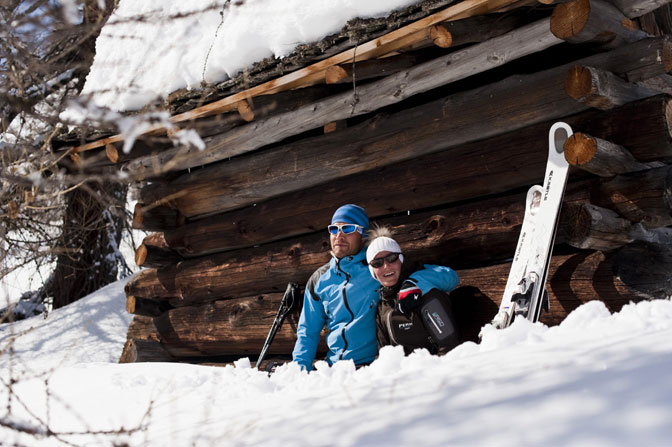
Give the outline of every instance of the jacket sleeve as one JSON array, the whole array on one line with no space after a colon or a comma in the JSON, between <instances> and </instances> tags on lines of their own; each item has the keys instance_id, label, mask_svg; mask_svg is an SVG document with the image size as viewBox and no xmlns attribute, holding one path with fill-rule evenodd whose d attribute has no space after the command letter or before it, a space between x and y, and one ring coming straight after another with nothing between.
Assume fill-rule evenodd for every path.
<instances>
[{"instance_id":1,"label":"jacket sleeve","mask_svg":"<svg viewBox=\"0 0 672 447\"><path fill-rule=\"evenodd\" d=\"M303 368L309 371L312 369L312 365L316 352L320 337L320 333L326 322L326 314L322 302L318 299L314 299L309 287L306 287L304 298L303 306L297 328L297 340L293 352L293 361L297 362Z\"/></svg>"},{"instance_id":2,"label":"jacket sleeve","mask_svg":"<svg viewBox=\"0 0 672 447\"><path fill-rule=\"evenodd\" d=\"M451 291L457 287L459 283L459 278L456 272L449 267L434 265L424 265L424 269L414 272L409 279L413 281L421 290L423 295L435 288L447 293Z\"/></svg>"}]
</instances>

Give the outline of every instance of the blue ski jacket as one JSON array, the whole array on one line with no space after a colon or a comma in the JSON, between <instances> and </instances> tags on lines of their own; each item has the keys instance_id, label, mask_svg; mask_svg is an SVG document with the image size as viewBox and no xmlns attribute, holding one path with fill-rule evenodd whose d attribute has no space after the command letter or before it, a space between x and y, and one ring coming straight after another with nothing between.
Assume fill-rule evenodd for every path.
<instances>
[{"instance_id":1,"label":"blue ski jacket","mask_svg":"<svg viewBox=\"0 0 672 447\"><path fill-rule=\"evenodd\" d=\"M342 258L332 257L331 261L320 268L313 274L306 285L303 306L297 329L297 339L293 352L293 359L307 370L311 370L322 329L326 324L328 332L326 340L329 350L327 361L330 365L339 360L353 360L356 365L371 363L377 354L375 315L378 302L380 285L370 274L366 260L366 250L364 249L355 255ZM460 283L457 274L449 267L425 265L425 269L413 273L410 278L421 290L423 294L434 288L447 292L452 290Z\"/></svg>"}]
</instances>

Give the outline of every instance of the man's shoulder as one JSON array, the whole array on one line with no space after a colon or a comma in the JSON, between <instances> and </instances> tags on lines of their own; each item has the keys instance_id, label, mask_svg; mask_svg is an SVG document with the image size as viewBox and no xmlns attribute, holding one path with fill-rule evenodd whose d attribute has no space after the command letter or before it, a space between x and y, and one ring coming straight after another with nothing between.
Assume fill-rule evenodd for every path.
<instances>
[{"instance_id":1,"label":"man's shoulder","mask_svg":"<svg viewBox=\"0 0 672 447\"><path fill-rule=\"evenodd\" d=\"M320 279L330 268L330 262L328 262L323 265L313 272L306 285L306 289L309 290L313 298L317 299L315 292L315 288Z\"/></svg>"}]
</instances>

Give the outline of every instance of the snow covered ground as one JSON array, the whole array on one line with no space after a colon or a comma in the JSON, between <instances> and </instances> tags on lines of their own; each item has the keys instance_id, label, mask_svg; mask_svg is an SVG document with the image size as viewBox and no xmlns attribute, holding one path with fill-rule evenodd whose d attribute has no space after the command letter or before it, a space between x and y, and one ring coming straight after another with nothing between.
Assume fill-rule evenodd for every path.
<instances>
[{"instance_id":1,"label":"snow covered ground","mask_svg":"<svg viewBox=\"0 0 672 447\"><path fill-rule=\"evenodd\" d=\"M309 446L427 445L510 446L532 445L569 446L667 446L672 435L672 301L661 300L626 306L620 313L611 315L600 301L591 302L577 309L558 327L551 328L521 320L502 332L486 326L482 344L465 343L443 357L433 357L423 350L404 358L400 349L384 348L374 364L356 371L350 362L341 362L330 368L322 362L312 374L303 373L293 363L279 368L271 378L251 368L244 358L236 366L218 367L157 363L116 365L131 317L125 312L122 280L44 318L35 318L0 327L0 368L3 388L0 392L0 443L30 445L119 445L125 442L132 446L304 445ZM10 423L40 431L38 420L45 421L59 437L21 434L6 427ZM88 431L115 431L142 426L138 432L75 434ZM6 389L11 377L17 380L10 395Z\"/></svg>"}]
</instances>

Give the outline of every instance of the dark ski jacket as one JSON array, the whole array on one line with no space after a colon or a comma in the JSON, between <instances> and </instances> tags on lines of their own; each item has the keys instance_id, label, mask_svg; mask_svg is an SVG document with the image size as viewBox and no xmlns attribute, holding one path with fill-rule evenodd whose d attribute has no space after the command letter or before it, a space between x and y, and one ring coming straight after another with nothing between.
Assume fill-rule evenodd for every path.
<instances>
[{"instance_id":1,"label":"dark ski jacket","mask_svg":"<svg viewBox=\"0 0 672 447\"><path fill-rule=\"evenodd\" d=\"M326 324L328 332L326 339L329 350L326 361L331 365L339 360L353 360L356 365L371 363L377 354L375 315L380 296L379 291L380 285L370 274L366 260L366 250L364 249L355 255L340 259L332 257L331 261L320 268L313 274L306 285L303 306L297 329L297 339L293 353L293 359L307 370L311 370L321 331ZM414 280L424 294L435 287L443 290L452 290L457 284L457 274L446 267L426 266L426 268L413 274ZM446 275L447 268L453 275Z\"/></svg>"},{"instance_id":2,"label":"dark ski jacket","mask_svg":"<svg viewBox=\"0 0 672 447\"><path fill-rule=\"evenodd\" d=\"M445 275L444 288L439 288L430 292L444 295L453 290L459 284L459 278L455 271L448 267L425 265L407 259L403 262L399 281L392 287L380 286L379 291L380 298L376 313L376 337L379 350L384 346L402 344L407 355L417 348L424 348L434 355L440 350L431 340L429 332L425 330L420 317L414 313L409 317L405 317L395 310L395 305L399 291L403 282L407 280L415 282L414 275L423 268L432 268L440 274ZM392 311L398 316L393 319L397 324L404 324L415 327L408 330L409 336L413 340L412 344L396 343L390 331L388 316ZM429 292L423 290L423 295Z\"/></svg>"}]
</instances>

